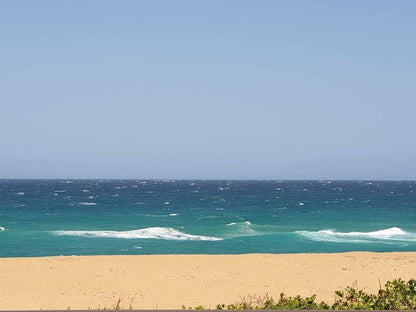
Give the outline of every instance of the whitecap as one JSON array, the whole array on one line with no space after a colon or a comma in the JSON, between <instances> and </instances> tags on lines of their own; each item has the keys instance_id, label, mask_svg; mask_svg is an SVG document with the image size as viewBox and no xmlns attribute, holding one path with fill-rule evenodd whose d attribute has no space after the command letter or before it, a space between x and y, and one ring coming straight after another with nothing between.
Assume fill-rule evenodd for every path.
<instances>
[{"instance_id":1,"label":"whitecap","mask_svg":"<svg viewBox=\"0 0 416 312\"><path fill-rule=\"evenodd\" d=\"M253 229L250 221L246 221L242 222L232 222L225 225L228 227L225 233L226 237L232 238L239 237L248 236L259 235L260 233Z\"/></svg>"},{"instance_id":2,"label":"whitecap","mask_svg":"<svg viewBox=\"0 0 416 312\"><path fill-rule=\"evenodd\" d=\"M189 240L212 241L217 241L222 240L221 238L206 236L199 235L195 235L184 233L173 228L159 227L151 227L147 228L127 231L54 231L53 234L58 235L76 236L93 237L113 238L134 239L151 239L174 240Z\"/></svg>"},{"instance_id":3,"label":"whitecap","mask_svg":"<svg viewBox=\"0 0 416 312\"><path fill-rule=\"evenodd\" d=\"M388 243L392 241L401 241L416 242L416 233L407 232L398 227L391 227L393 228L384 229L376 231L364 232L338 232L329 229L317 231L296 231L295 233L304 237L311 240L318 241L330 242L351 243L368 243L381 242Z\"/></svg>"},{"instance_id":4,"label":"whitecap","mask_svg":"<svg viewBox=\"0 0 416 312\"><path fill-rule=\"evenodd\" d=\"M93 206L98 205L96 203L92 202L81 202L78 204L85 206Z\"/></svg>"},{"instance_id":5,"label":"whitecap","mask_svg":"<svg viewBox=\"0 0 416 312\"><path fill-rule=\"evenodd\" d=\"M0 232L4 232L5 230L5 228L0 226Z\"/></svg>"},{"instance_id":6,"label":"whitecap","mask_svg":"<svg viewBox=\"0 0 416 312\"><path fill-rule=\"evenodd\" d=\"M178 216L178 213L171 213L168 215L173 217L174 216Z\"/></svg>"},{"instance_id":7,"label":"whitecap","mask_svg":"<svg viewBox=\"0 0 416 312\"><path fill-rule=\"evenodd\" d=\"M15 193L17 194L15 195L22 196L26 193L22 192L18 192L19 193Z\"/></svg>"},{"instance_id":8,"label":"whitecap","mask_svg":"<svg viewBox=\"0 0 416 312\"><path fill-rule=\"evenodd\" d=\"M240 224L238 225L245 225L243 224L247 225L251 225L251 222L249 221L245 221L243 222L238 222L240 223L233 222L226 224L228 226Z\"/></svg>"}]
</instances>

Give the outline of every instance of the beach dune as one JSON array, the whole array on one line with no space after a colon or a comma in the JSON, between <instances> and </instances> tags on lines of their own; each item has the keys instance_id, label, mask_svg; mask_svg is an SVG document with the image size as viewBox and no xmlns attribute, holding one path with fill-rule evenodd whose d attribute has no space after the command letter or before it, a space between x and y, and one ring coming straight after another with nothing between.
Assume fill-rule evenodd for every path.
<instances>
[{"instance_id":1,"label":"beach dune","mask_svg":"<svg viewBox=\"0 0 416 312\"><path fill-rule=\"evenodd\" d=\"M30 258L0 258L0 310L44 309L83 309L110 308L121 298L121 308L148 309L179 309L185 307L202 305L206 308L214 308L219 303L232 303L244 297L268 295L277 298L281 292L291 295L307 296L317 294L317 299L332 302L334 298L334 291L353 284L359 288L374 292L387 281L397 278L409 279L416 277L416 252L373 253L369 252L351 252L334 254L259 254L237 255L161 255L139 256L73 256Z\"/></svg>"}]
</instances>

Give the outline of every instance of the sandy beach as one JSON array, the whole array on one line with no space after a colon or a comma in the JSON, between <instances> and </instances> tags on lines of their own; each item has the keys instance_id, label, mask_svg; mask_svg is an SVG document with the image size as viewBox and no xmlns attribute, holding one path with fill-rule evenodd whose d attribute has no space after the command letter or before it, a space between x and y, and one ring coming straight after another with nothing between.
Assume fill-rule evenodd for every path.
<instances>
[{"instance_id":1,"label":"sandy beach","mask_svg":"<svg viewBox=\"0 0 416 312\"><path fill-rule=\"evenodd\" d=\"M140 309L181 309L183 304L187 307L201 305L207 308L215 308L217 303L232 303L245 296L268 294L273 297L277 297L281 291L289 295L308 295L317 294L319 300L333 301L335 290L354 284L365 290L376 292L379 286L379 280L383 284L388 280L400 277L404 279L414 278L416 271L416 252L388 253L353 252L334 254L282 254L278 255L264 254L236 255L169 255L135 256L83 256L28 258L0 258L0 291L2 298L0 305L0 310L23 309L66 309L111 308L120 297L122 307Z\"/></svg>"},{"instance_id":2,"label":"sandy beach","mask_svg":"<svg viewBox=\"0 0 416 312\"><path fill-rule=\"evenodd\" d=\"M120 298L122 307L127 308L131 306L136 309L181 309L183 304L187 307L201 305L207 308L214 308L217 303L232 303L245 296L267 294L276 298L281 291L291 295L305 295L317 294L320 300L333 301L333 291L349 285L357 284L359 288L376 292L379 286L379 280L383 284L388 280L400 277L404 279L415 277L416 267L416 252L388 253L353 252L334 254L285 254L281 255L261 254L239 255L168 255L146 256L82 256L35 258L0 258L0 310L23 309L67 309L110 308Z\"/></svg>"}]
</instances>

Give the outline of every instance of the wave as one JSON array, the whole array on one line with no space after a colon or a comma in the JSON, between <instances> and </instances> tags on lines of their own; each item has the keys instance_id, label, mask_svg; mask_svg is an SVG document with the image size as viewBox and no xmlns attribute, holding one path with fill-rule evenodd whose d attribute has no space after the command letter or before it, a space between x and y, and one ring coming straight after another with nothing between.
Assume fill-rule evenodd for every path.
<instances>
[{"instance_id":1,"label":"wave","mask_svg":"<svg viewBox=\"0 0 416 312\"><path fill-rule=\"evenodd\" d=\"M389 241L393 241L416 242L416 233L407 232L398 227L391 227L393 228L384 229L376 231L364 232L337 232L333 230L307 231L296 231L295 233L304 237L311 240L318 241L328 242L351 243L368 243L383 242L388 243Z\"/></svg>"},{"instance_id":2,"label":"wave","mask_svg":"<svg viewBox=\"0 0 416 312\"><path fill-rule=\"evenodd\" d=\"M249 225L250 227L251 223L250 221L243 221L245 222L240 222L238 223L234 222L226 224L227 226L240 225Z\"/></svg>"},{"instance_id":3,"label":"wave","mask_svg":"<svg viewBox=\"0 0 416 312\"><path fill-rule=\"evenodd\" d=\"M86 206L93 206L98 205L96 203L92 202L81 202L78 204Z\"/></svg>"},{"instance_id":4,"label":"wave","mask_svg":"<svg viewBox=\"0 0 416 312\"><path fill-rule=\"evenodd\" d=\"M151 227L147 228L127 231L54 231L53 233L57 235L78 236L91 237L118 238L129 239L151 239L174 240L183 240L216 241L223 240L220 238L207 236L195 235L184 233L172 228L160 227Z\"/></svg>"},{"instance_id":5,"label":"wave","mask_svg":"<svg viewBox=\"0 0 416 312\"><path fill-rule=\"evenodd\" d=\"M225 236L230 238L248 236L259 235L262 233L257 232L253 227L250 221L246 221L242 222L233 222L226 224L225 232Z\"/></svg>"},{"instance_id":6,"label":"wave","mask_svg":"<svg viewBox=\"0 0 416 312\"><path fill-rule=\"evenodd\" d=\"M5 228L0 226L0 232L4 232L6 229Z\"/></svg>"}]
</instances>

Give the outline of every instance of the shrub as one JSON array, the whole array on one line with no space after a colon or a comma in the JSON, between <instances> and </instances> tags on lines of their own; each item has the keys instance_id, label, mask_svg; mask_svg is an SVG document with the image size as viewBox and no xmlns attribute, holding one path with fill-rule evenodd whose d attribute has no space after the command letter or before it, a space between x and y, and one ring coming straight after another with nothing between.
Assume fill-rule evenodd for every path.
<instances>
[{"instance_id":1,"label":"shrub","mask_svg":"<svg viewBox=\"0 0 416 312\"><path fill-rule=\"evenodd\" d=\"M372 294L368 294L362 291L356 291L353 287L348 287L343 291L336 291L337 298L338 297L332 307L335 310L416 310L416 280L412 279L406 282L401 279L386 282L384 290L383 287L379 290L377 295Z\"/></svg>"},{"instance_id":2,"label":"shrub","mask_svg":"<svg viewBox=\"0 0 416 312\"><path fill-rule=\"evenodd\" d=\"M377 294L370 294L350 286L341 291L335 291L336 298L335 303L331 306L323 301L319 303L315 302L316 294L305 298L300 296L288 297L283 293L281 293L278 302L267 295L263 297L248 297L248 300L244 298L239 302L232 304L219 304L215 307L219 310L314 310L416 310L416 280L412 279L406 282L401 279L386 282L385 288L380 288ZM200 306L195 309L201 309Z\"/></svg>"}]
</instances>

